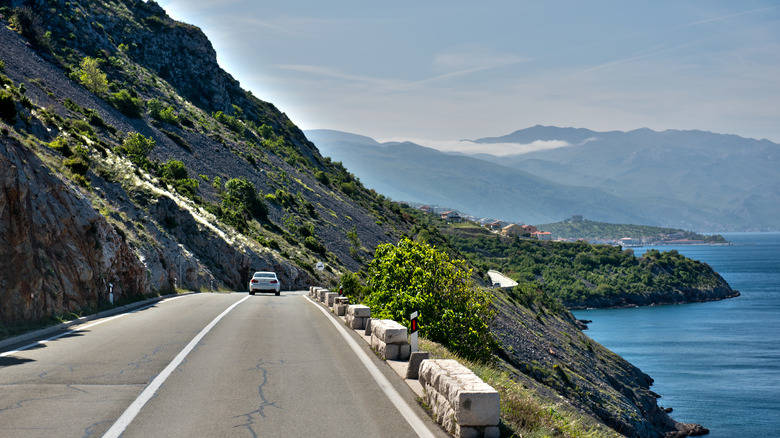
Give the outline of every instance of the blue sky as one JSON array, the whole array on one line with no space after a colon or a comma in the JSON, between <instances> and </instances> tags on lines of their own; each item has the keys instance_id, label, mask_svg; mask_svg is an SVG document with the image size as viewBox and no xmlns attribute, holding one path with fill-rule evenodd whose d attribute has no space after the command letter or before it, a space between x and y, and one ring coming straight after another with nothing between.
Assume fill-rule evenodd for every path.
<instances>
[{"instance_id":1,"label":"blue sky","mask_svg":"<svg viewBox=\"0 0 780 438\"><path fill-rule=\"evenodd\" d=\"M667 129L695 129L780 141L780 5L775 1L689 0L628 2L617 0L531 2L514 0L480 2L453 0L396 1L385 3L334 0L324 1L159 0L160 4L176 19L199 26L212 41L222 66L259 98L273 103L303 129L335 129L387 140L411 139L444 145L447 141L504 135L537 124L598 130Z\"/></svg>"}]
</instances>

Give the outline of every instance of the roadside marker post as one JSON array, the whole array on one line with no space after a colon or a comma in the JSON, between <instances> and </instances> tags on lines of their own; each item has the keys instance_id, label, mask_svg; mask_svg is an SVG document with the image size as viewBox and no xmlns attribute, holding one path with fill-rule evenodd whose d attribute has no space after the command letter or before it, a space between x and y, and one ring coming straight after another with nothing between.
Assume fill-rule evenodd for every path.
<instances>
[{"instance_id":1,"label":"roadside marker post","mask_svg":"<svg viewBox=\"0 0 780 438\"><path fill-rule=\"evenodd\" d=\"M415 311L411 315L411 352L418 352L418 337L417 333L418 327L418 322L417 318L419 313Z\"/></svg>"}]
</instances>

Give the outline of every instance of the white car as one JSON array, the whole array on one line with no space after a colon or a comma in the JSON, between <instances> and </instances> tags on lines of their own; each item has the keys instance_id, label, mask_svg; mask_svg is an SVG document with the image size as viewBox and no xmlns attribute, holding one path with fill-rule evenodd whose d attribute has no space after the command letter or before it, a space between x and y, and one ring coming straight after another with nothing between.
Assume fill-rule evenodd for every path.
<instances>
[{"instance_id":1,"label":"white car","mask_svg":"<svg viewBox=\"0 0 780 438\"><path fill-rule=\"evenodd\" d=\"M257 292L274 292L276 296L280 296L280 283L275 273L266 271L254 272L252 279L249 281L249 295L253 295Z\"/></svg>"}]
</instances>

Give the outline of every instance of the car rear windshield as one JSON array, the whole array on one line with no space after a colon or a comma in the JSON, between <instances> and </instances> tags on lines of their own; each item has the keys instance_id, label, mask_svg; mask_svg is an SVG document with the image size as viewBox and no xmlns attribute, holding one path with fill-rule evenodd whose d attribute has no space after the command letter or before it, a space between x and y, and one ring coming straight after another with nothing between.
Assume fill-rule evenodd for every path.
<instances>
[{"instance_id":1,"label":"car rear windshield","mask_svg":"<svg viewBox=\"0 0 780 438\"><path fill-rule=\"evenodd\" d=\"M253 275L255 276L253 277L271 278L275 278L275 274L273 273L257 273Z\"/></svg>"}]
</instances>

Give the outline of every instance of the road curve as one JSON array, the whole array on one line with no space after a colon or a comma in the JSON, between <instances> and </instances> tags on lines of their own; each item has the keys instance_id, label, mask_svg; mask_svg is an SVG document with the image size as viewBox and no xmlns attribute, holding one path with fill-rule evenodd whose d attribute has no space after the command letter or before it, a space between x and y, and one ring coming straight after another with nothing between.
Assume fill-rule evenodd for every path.
<instances>
[{"instance_id":1,"label":"road curve","mask_svg":"<svg viewBox=\"0 0 780 438\"><path fill-rule=\"evenodd\" d=\"M302 292L284 292L281 296L213 293L194 294L165 300L143 310L94 321L62 337L24 350L4 352L0 357L0 437L103 436L114 426L113 436L132 437L150 436L183 437L419 437L332 323L332 317L304 298ZM435 437L447 436L416 403L414 394L396 374L359 342L371 361ZM134 404L142 404L125 424L115 425ZM139 402L145 390L152 395Z\"/></svg>"}]
</instances>

